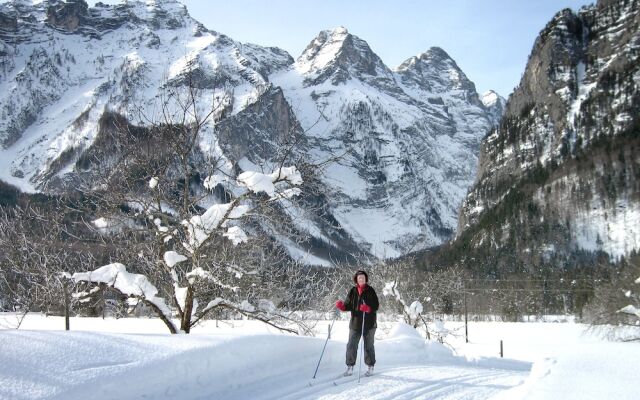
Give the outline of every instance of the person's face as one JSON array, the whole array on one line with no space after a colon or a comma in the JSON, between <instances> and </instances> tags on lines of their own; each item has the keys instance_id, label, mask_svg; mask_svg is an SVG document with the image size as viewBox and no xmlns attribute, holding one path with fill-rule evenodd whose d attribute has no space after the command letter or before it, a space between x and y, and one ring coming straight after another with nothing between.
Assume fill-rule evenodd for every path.
<instances>
[{"instance_id":1,"label":"person's face","mask_svg":"<svg viewBox=\"0 0 640 400\"><path fill-rule=\"evenodd\" d=\"M357 275L357 281L358 285L362 286L362 285L366 284L366 279L365 275L361 274L359 275Z\"/></svg>"}]
</instances>

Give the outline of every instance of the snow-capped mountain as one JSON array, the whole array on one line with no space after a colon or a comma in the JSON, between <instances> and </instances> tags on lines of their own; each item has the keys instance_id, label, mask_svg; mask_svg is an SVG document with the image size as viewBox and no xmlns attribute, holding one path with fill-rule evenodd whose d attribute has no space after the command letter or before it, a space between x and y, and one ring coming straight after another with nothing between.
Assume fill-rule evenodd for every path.
<instances>
[{"instance_id":1,"label":"snow-capped mountain","mask_svg":"<svg viewBox=\"0 0 640 400\"><path fill-rule=\"evenodd\" d=\"M481 139L491 128L490 115L479 99L474 86L445 52L435 48L408 60L394 71L385 66L366 43L341 27L319 33L289 70L270 76L271 82L281 87L306 133L311 154L318 160L339 156L327 169L322 179L327 188L327 200L338 225L370 252L379 257L394 257L441 243L454 233L459 205L472 181L477 163L476 153Z\"/></svg>"},{"instance_id":2,"label":"snow-capped mountain","mask_svg":"<svg viewBox=\"0 0 640 400\"><path fill-rule=\"evenodd\" d=\"M497 127L502 118L506 104L506 100L493 90L490 90L482 94L481 100L483 104L490 112L492 120L494 126Z\"/></svg>"},{"instance_id":3,"label":"snow-capped mountain","mask_svg":"<svg viewBox=\"0 0 640 400\"><path fill-rule=\"evenodd\" d=\"M74 186L74 177L82 170L85 153L105 152L97 137L106 118L123 114L131 123L142 126L157 118L165 90L191 85L199 90L202 107L216 110L216 116L204 127L199 149L205 155L224 159L229 170L276 158L282 138L293 133L302 136L300 153L328 166L318 178L324 194L310 200L323 211L315 216L301 209L293 216L299 228L312 236L311 249L301 249L281 239L293 254L311 252L325 258L345 258L335 254L362 253L382 257L393 257L438 244L454 235L458 209L475 175L479 144L494 122L494 113L481 102L473 84L442 49L434 48L405 62L395 70L389 69L363 40L340 28L321 32L296 61L283 50L239 43L224 35L208 29L191 17L184 6L175 0L128 1L112 6L99 3L90 8L84 1L45 0L40 2L16 0L0 5L0 179L28 191L60 191Z\"/></svg>"},{"instance_id":4,"label":"snow-capped mountain","mask_svg":"<svg viewBox=\"0 0 640 400\"><path fill-rule=\"evenodd\" d=\"M599 1L596 5L574 12L568 9L559 12L542 31L535 42L522 80L507 102L502 123L482 143L478 177L462 208L457 242L465 248L498 249L532 265L548 262L559 265L576 252L606 252L613 260L640 248L640 167L638 135L640 102L640 5L638 1Z\"/></svg>"},{"instance_id":5,"label":"snow-capped mountain","mask_svg":"<svg viewBox=\"0 0 640 400\"><path fill-rule=\"evenodd\" d=\"M145 2L130 1L114 6L105 6L98 3L95 8L88 8L85 2L45 1L33 4L29 1L16 1L0 4L0 16L6 22L0 29L0 111L0 139L3 148L2 179L29 191L46 189L52 180L74 170L74 163L94 141L99 120L106 110L132 116L141 105L151 118L163 85L180 85L188 65L198 65L193 74L203 99L214 98L211 92L215 89L220 113L236 113L264 93L269 85L267 75L292 63L291 56L281 50L242 45L221 34L208 30L190 17L182 4L171 0ZM202 149L214 152L217 144L213 137Z\"/></svg>"}]
</instances>

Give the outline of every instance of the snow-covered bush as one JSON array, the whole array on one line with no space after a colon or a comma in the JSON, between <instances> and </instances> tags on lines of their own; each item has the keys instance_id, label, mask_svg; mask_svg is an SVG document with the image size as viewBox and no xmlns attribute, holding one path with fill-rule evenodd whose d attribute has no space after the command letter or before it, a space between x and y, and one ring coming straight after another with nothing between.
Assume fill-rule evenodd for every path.
<instances>
[{"instance_id":1,"label":"snow-covered bush","mask_svg":"<svg viewBox=\"0 0 640 400\"><path fill-rule=\"evenodd\" d=\"M421 315L423 311L423 305L417 300L413 301L409 306L403 298L398 288L398 281L386 282L383 291L383 295L394 298L402 307L404 317L406 323L414 327L417 327L421 319Z\"/></svg>"},{"instance_id":2,"label":"snow-covered bush","mask_svg":"<svg viewBox=\"0 0 640 400\"><path fill-rule=\"evenodd\" d=\"M636 326L640 326L640 299L638 293L631 290L627 290L624 295L631 300L635 304L629 304L619 310L618 312L623 313L629 314L634 316L637 318L635 322ZM636 284L640 284L640 277L633 282Z\"/></svg>"}]
</instances>

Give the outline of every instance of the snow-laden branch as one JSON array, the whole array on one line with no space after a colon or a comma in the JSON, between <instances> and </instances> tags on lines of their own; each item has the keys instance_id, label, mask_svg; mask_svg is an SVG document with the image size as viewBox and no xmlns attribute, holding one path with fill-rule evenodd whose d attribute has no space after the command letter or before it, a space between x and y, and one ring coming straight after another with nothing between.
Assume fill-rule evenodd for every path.
<instances>
[{"instance_id":1,"label":"snow-laden branch","mask_svg":"<svg viewBox=\"0 0 640 400\"><path fill-rule=\"evenodd\" d=\"M189 219L182 220L186 239L182 244L188 253L183 254L172 250L164 252L162 257L173 279L172 296L181 318L181 329L186 331L211 310L217 307L226 307L283 330L295 333L292 329L279 327L270 321L273 317L288 319L277 313L277 309L272 302L262 301L257 308L247 301L236 303L222 299L216 299L200 310L194 287L197 280L202 279L213 283L223 290L237 293L240 288L223 282L216 273L198 267L185 274L188 284L181 282L176 269L177 265L193 258L201 247L216 234L226 237L235 245L248 241L247 235L235 222L251 211L250 201L243 201L252 194L265 193L273 200L292 197L300 194L300 190L294 186L302 184L302 176L295 166L282 167L270 174L248 171L237 176L237 183L247 188L247 192L228 203L211 205L202 215L191 215ZM99 268L93 271L73 274L70 278L76 282L85 282L108 285L129 298L137 299L152 307L173 333L178 331L171 320L172 311L163 298L157 297L158 290L145 275L128 273L124 264L114 263ZM148 218L152 222L157 234L162 236L165 243L176 233L176 228L163 225L163 219L151 212L151 208L142 207ZM210 190L225 180L211 176L205 179L205 187ZM253 274L236 267L226 267L238 280L245 274ZM159 192L160 178L152 177L148 183L150 190ZM109 225L107 220L99 220L95 225ZM158 203L157 212L167 216Z\"/></svg>"},{"instance_id":2,"label":"snow-laden branch","mask_svg":"<svg viewBox=\"0 0 640 400\"><path fill-rule=\"evenodd\" d=\"M229 180L225 175L219 176L221 175L209 175L203 182L203 186L207 189L211 191L219 184L221 184Z\"/></svg>"},{"instance_id":3,"label":"snow-laden branch","mask_svg":"<svg viewBox=\"0 0 640 400\"><path fill-rule=\"evenodd\" d=\"M204 214L194 216L188 221L182 221L187 230L187 242L182 244L189 252L193 253L216 231L225 226L229 219L239 219L251 209L245 205L236 205L234 202L222 204L216 204L208 208ZM246 235L239 228L233 230L232 233L227 232L231 240L239 243L243 234L246 239Z\"/></svg>"},{"instance_id":4,"label":"snow-laden branch","mask_svg":"<svg viewBox=\"0 0 640 400\"><path fill-rule=\"evenodd\" d=\"M181 287L176 283L174 283L174 296L177 303L180 309L181 310L185 310L186 301L189 288L185 287ZM193 299L191 315L193 316L196 314L199 304L198 300L195 298Z\"/></svg>"},{"instance_id":5,"label":"snow-laden branch","mask_svg":"<svg viewBox=\"0 0 640 400\"><path fill-rule=\"evenodd\" d=\"M115 289L124 295L140 299L147 303L152 305L159 310L166 319L170 320L171 316L171 311L163 298L157 296L158 290L148 279L146 276L127 272L126 268L123 264L117 263L113 263L98 268L90 272L74 273L71 277L76 283L83 282L105 284Z\"/></svg>"},{"instance_id":6,"label":"snow-laden branch","mask_svg":"<svg viewBox=\"0 0 640 400\"><path fill-rule=\"evenodd\" d=\"M215 284L223 289L229 290L233 292L237 292L239 288L237 286L233 286L225 284L212 273L203 269L202 267L197 267L185 275L191 285L193 285L196 281L199 278L207 280Z\"/></svg>"},{"instance_id":7,"label":"snow-laden branch","mask_svg":"<svg viewBox=\"0 0 640 400\"><path fill-rule=\"evenodd\" d=\"M237 245L241 243L248 241L248 238L246 234L241 228L237 226L233 226L233 227L228 228L226 232L222 235L232 241L233 245Z\"/></svg>"},{"instance_id":8,"label":"snow-laden branch","mask_svg":"<svg viewBox=\"0 0 640 400\"><path fill-rule=\"evenodd\" d=\"M149 181L148 186L149 184L149 188L154 189L157 187L159 180L157 177L152 177Z\"/></svg>"},{"instance_id":9,"label":"snow-laden branch","mask_svg":"<svg viewBox=\"0 0 640 400\"><path fill-rule=\"evenodd\" d=\"M185 261L189 259L185 256L174 251L166 251L163 256L165 263L169 266L167 267L172 268L177 264Z\"/></svg>"},{"instance_id":10,"label":"snow-laden branch","mask_svg":"<svg viewBox=\"0 0 640 400\"><path fill-rule=\"evenodd\" d=\"M227 222L240 218L250 211L250 206L239 204L236 200L229 203L216 204L208 208L204 214L191 217L189 221L182 221L187 230L187 242L182 244L190 253L194 253L214 232L222 228L227 228L223 235L227 237L235 246L248 240L246 233L239 226L229 226ZM285 181L294 186L302 184L303 180L300 173L295 166L281 168L270 174L264 174L259 172L247 171L240 174L237 178L238 184L245 187L254 193L264 192L273 199L285 197L289 198L300 194L300 188L289 188L278 193L275 184ZM206 187L211 190L222 181L212 176L205 178Z\"/></svg>"},{"instance_id":11,"label":"snow-laden branch","mask_svg":"<svg viewBox=\"0 0 640 400\"><path fill-rule=\"evenodd\" d=\"M202 309L194 323L195 324L209 312L216 308L224 307L235 311L241 314L260 321L276 328L282 331L298 334L296 330L279 325L272 321L277 318L294 322L300 326L300 321L293 321L285 315L277 312L277 308L272 301L264 299L259 300L258 306L252 305L249 301L245 300L240 303L233 302L222 298L216 298L208 303L207 306ZM304 331L310 332L310 328L301 325Z\"/></svg>"},{"instance_id":12,"label":"snow-laden branch","mask_svg":"<svg viewBox=\"0 0 640 400\"><path fill-rule=\"evenodd\" d=\"M301 175L295 166L283 167L278 170L270 174L265 174L252 171L247 171L240 174L237 178L238 183L246 187L253 192L256 193L264 192L272 198L276 196L276 188L275 184L279 182L286 181L295 186L302 184L303 182ZM294 195L292 191L290 195ZM299 190L297 192L299 195Z\"/></svg>"},{"instance_id":13,"label":"snow-laden branch","mask_svg":"<svg viewBox=\"0 0 640 400\"><path fill-rule=\"evenodd\" d=\"M640 309L639 309L632 305L628 305L626 306L618 311L618 312L623 313L634 315L639 318L640 318Z\"/></svg>"},{"instance_id":14,"label":"snow-laden branch","mask_svg":"<svg viewBox=\"0 0 640 400\"><path fill-rule=\"evenodd\" d=\"M228 265L230 266L226 266L226 270L230 273L232 273L237 279L241 279L244 275L256 275L258 272L255 270L246 270L243 268L239 266L235 265Z\"/></svg>"}]
</instances>

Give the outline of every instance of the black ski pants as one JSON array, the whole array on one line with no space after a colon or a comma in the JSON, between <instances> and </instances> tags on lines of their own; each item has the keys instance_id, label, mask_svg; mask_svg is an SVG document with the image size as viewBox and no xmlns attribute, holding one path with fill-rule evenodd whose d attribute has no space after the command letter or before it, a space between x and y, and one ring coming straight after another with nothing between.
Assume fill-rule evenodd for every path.
<instances>
[{"instance_id":1,"label":"black ski pants","mask_svg":"<svg viewBox=\"0 0 640 400\"><path fill-rule=\"evenodd\" d=\"M358 349L361 333L360 329L356 330L350 329L346 353L346 365L350 366L354 366L356 363ZM375 357L374 340L376 328L372 328L364 331L364 360L366 365L370 366L374 366L376 361Z\"/></svg>"}]
</instances>

